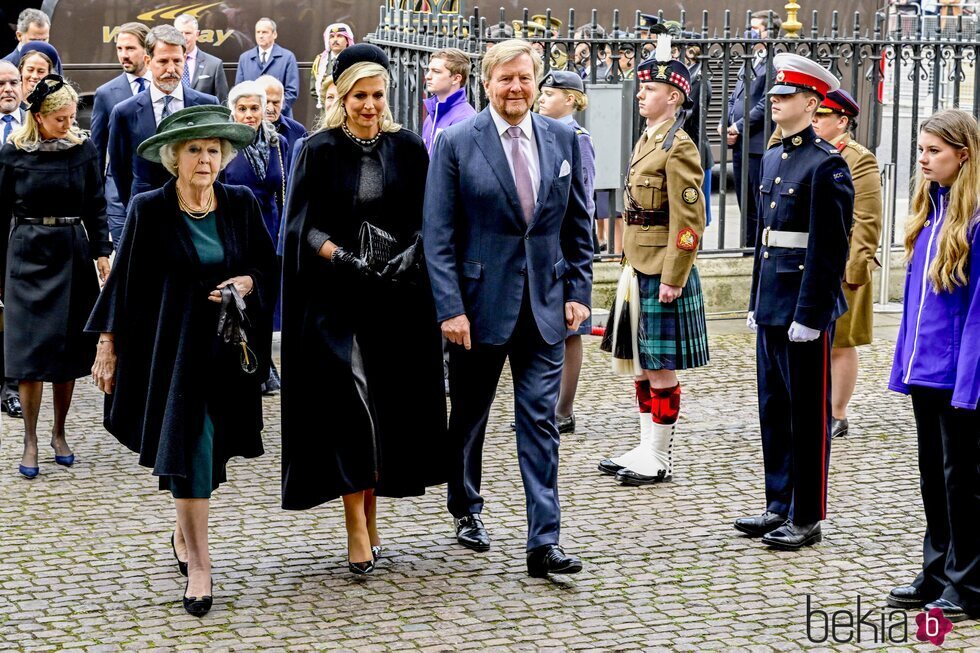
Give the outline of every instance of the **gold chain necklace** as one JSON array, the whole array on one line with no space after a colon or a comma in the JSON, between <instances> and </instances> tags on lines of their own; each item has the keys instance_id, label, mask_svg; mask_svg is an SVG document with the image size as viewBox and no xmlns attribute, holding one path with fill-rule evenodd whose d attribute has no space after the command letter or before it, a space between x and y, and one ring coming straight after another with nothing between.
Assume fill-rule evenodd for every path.
<instances>
[{"instance_id":1,"label":"gold chain necklace","mask_svg":"<svg viewBox=\"0 0 980 653\"><path fill-rule=\"evenodd\" d=\"M202 211L196 211L192 210L187 202L183 199L178 186L177 188L178 204L183 212L193 219L198 220L204 219L211 211L213 207L214 197L213 187L206 207Z\"/></svg>"}]
</instances>

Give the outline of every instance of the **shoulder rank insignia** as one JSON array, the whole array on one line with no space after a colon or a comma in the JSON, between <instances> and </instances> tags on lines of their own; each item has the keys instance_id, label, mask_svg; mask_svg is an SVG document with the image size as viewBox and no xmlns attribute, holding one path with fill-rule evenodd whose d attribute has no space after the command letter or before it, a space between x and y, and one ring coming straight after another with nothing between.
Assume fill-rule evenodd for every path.
<instances>
[{"instance_id":1,"label":"shoulder rank insignia","mask_svg":"<svg viewBox=\"0 0 980 653\"><path fill-rule=\"evenodd\" d=\"M698 243L698 237L695 231L690 228L683 228L678 234L676 244L679 249L685 251L693 251L697 249Z\"/></svg>"},{"instance_id":2,"label":"shoulder rank insignia","mask_svg":"<svg viewBox=\"0 0 980 653\"><path fill-rule=\"evenodd\" d=\"M689 204L693 204L697 202L699 198L699 192L697 188L693 187L688 187L683 190L682 194L682 198L685 202Z\"/></svg>"}]
</instances>

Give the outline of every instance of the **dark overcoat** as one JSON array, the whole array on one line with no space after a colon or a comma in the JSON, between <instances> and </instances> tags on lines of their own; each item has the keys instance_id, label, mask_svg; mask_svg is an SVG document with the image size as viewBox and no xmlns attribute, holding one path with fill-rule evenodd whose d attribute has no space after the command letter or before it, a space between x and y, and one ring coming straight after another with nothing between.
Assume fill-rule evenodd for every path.
<instances>
[{"instance_id":1,"label":"dark overcoat","mask_svg":"<svg viewBox=\"0 0 980 653\"><path fill-rule=\"evenodd\" d=\"M9 143L0 150L0 281L6 306L5 366L7 378L61 383L88 375L95 355L95 339L83 331L86 319L100 291L93 259L111 254L102 179L96 148L90 139L64 150L27 152ZM81 224L66 226L12 224L13 217L81 217Z\"/></svg>"},{"instance_id":2,"label":"dark overcoat","mask_svg":"<svg viewBox=\"0 0 980 653\"><path fill-rule=\"evenodd\" d=\"M282 404L283 508L306 509L343 495L372 488L381 496L421 495L427 486L447 481L450 470L446 440L446 413L440 335L425 269L411 275L411 285L365 279L321 259L306 240L311 227L328 234L333 243L357 253L361 218L354 209L360 172L361 150L337 128L312 134L297 155L287 203L283 271ZM376 148L383 168L383 200L373 223L395 236L403 247L421 231L427 155L420 137L406 130L384 134ZM358 392L351 358L355 337L361 356L367 393Z\"/></svg>"},{"instance_id":3,"label":"dark overcoat","mask_svg":"<svg viewBox=\"0 0 980 653\"><path fill-rule=\"evenodd\" d=\"M215 183L217 228L225 253L223 264L205 267L199 262L190 231L178 209L175 179L162 188L134 196L113 269L87 325L87 331L114 333L117 359L115 390L106 397L104 427L132 451L139 453L139 464L153 468L155 475L187 476L192 444L200 434L206 405L214 425L214 459L224 464L233 456L255 457L264 453L260 433L263 427L260 383L267 378L271 351L271 313L278 297L279 281L276 254L255 199L247 188ZM239 362L239 349L217 338L218 304L207 300L208 293L223 280L249 274L254 280L253 292L245 298L248 345L259 360L259 368L253 375L244 373Z\"/></svg>"}]
</instances>

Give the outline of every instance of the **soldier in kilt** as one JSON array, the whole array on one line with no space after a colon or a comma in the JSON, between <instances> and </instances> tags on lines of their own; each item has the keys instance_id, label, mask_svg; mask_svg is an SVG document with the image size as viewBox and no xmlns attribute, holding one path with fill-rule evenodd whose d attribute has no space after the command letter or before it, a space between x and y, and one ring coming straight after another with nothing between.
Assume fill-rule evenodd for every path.
<instances>
[{"instance_id":1,"label":"soldier in kilt","mask_svg":"<svg viewBox=\"0 0 980 653\"><path fill-rule=\"evenodd\" d=\"M635 287L640 300L635 332L636 356L631 371L636 375L635 386L640 418L640 444L626 454L599 462L599 470L627 485L647 485L672 478L672 443L680 408L681 388L675 371L707 365L709 358L703 298L695 261L705 225L705 199L701 192L703 175L698 148L683 130L679 110L691 105L689 72L682 63L671 59L669 36L659 35L656 55L640 64L637 70L639 110L648 125L634 150L626 180L624 254L629 264L624 267L626 277L635 275L635 281L625 278L620 287Z\"/></svg>"}]
</instances>

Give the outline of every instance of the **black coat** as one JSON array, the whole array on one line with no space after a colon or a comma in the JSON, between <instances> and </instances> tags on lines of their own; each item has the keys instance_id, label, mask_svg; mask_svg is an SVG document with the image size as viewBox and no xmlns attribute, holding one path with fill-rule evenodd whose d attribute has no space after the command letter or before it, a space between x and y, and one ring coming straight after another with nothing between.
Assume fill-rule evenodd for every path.
<instances>
[{"instance_id":1,"label":"black coat","mask_svg":"<svg viewBox=\"0 0 980 653\"><path fill-rule=\"evenodd\" d=\"M22 151L9 142L0 152L0 279L5 305L7 378L64 383L89 374L95 353L96 340L82 330L99 293L98 277L91 260L111 253L97 149L89 139L80 144L60 151ZM50 217L81 217L82 224L70 226L11 225L13 216L37 218Z\"/></svg>"},{"instance_id":2,"label":"black coat","mask_svg":"<svg viewBox=\"0 0 980 653\"><path fill-rule=\"evenodd\" d=\"M358 252L357 234L362 220L355 211L361 152L338 128L311 135L297 157L287 203L283 271L282 404L283 508L304 510L345 494L372 488L381 496L421 495L427 486L447 481L449 472L440 334L425 270L413 274L413 285L395 285L361 278L319 257L306 240L311 226L327 233L336 245ZM419 136L406 130L383 135L377 150L383 169L384 185L382 206L373 220L405 245L421 230L427 155ZM362 357L367 389L367 406L355 383L351 354L355 338Z\"/></svg>"},{"instance_id":3,"label":"black coat","mask_svg":"<svg viewBox=\"0 0 980 653\"><path fill-rule=\"evenodd\" d=\"M123 444L140 455L139 464L153 468L155 475L187 476L190 444L201 433L205 404L214 424L214 459L223 463L233 456L255 457L264 453L260 433L263 427L260 383L266 379L271 352L271 313L278 297L279 281L276 254L255 199L247 188L215 184L218 230L225 252L224 264L205 267L200 263L188 228L178 210L175 179L162 188L137 195L133 199L113 269L86 327L88 331L114 333L117 361L115 393L106 396L104 425ZM248 274L254 279L254 291L245 298L249 346L259 359L261 369L250 375L241 371L238 348L221 342L217 335L218 304L208 301L207 295L221 280Z\"/></svg>"}]
</instances>

